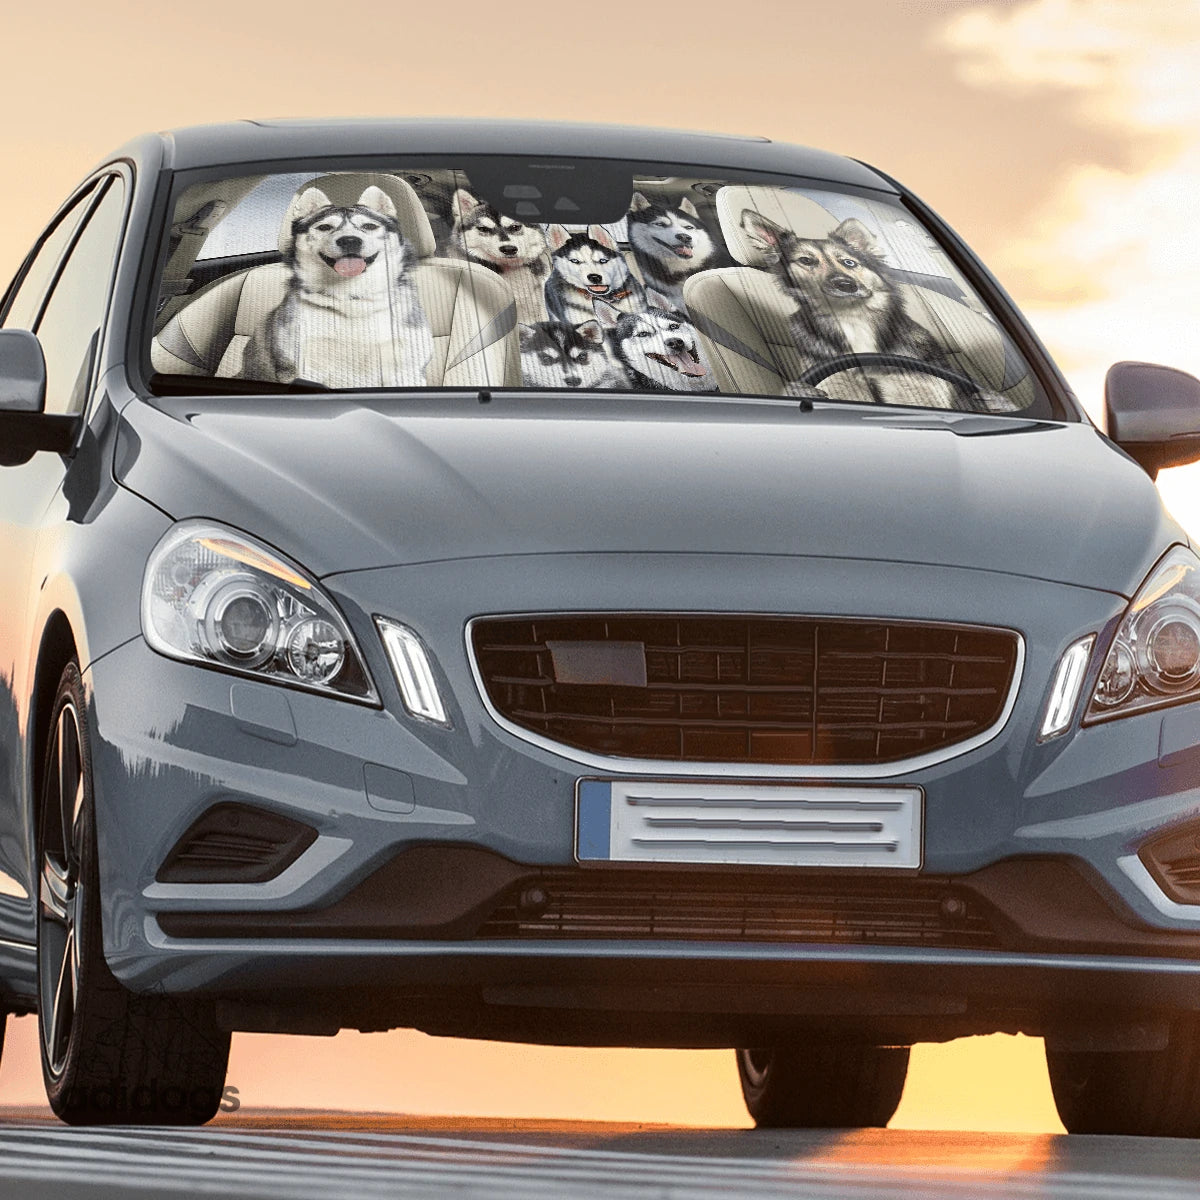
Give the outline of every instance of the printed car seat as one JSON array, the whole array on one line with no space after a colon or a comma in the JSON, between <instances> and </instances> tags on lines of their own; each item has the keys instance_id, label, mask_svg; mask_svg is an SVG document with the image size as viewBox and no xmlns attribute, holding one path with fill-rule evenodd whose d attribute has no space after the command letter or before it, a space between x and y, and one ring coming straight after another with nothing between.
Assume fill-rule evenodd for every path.
<instances>
[{"instance_id":1,"label":"printed car seat","mask_svg":"<svg viewBox=\"0 0 1200 1200\"><path fill-rule=\"evenodd\" d=\"M395 203L399 227L418 257L413 277L433 333L433 354L425 374L428 386L467 387L517 386L521 383L519 346L512 294L492 272L471 262L434 257L436 242L426 212L411 186L394 175L362 172L333 173L305 182L298 191L317 186L337 206L353 206L367 186L379 186ZM251 268L210 283L167 321L153 341L151 355L153 369L162 373L238 377L250 339L285 297L290 277L289 266L281 262ZM279 232L280 253L287 255L292 237L290 222L285 220Z\"/></svg>"}]
</instances>

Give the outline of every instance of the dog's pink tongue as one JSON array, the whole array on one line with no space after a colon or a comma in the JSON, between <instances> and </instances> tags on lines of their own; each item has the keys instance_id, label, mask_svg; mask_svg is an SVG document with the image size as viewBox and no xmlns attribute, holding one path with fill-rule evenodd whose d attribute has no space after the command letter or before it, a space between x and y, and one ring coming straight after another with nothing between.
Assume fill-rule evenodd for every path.
<instances>
[{"instance_id":1,"label":"dog's pink tongue","mask_svg":"<svg viewBox=\"0 0 1200 1200\"><path fill-rule=\"evenodd\" d=\"M360 275L365 269L367 264L362 257L344 257L334 262L334 269L340 276L349 278Z\"/></svg>"},{"instance_id":2,"label":"dog's pink tongue","mask_svg":"<svg viewBox=\"0 0 1200 1200\"><path fill-rule=\"evenodd\" d=\"M707 374L705 366L692 358L689 354L682 353L680 354L672 354L667 356L674 367L684 375L695 377L700 377Z\"/></svg>"}]
</instances>

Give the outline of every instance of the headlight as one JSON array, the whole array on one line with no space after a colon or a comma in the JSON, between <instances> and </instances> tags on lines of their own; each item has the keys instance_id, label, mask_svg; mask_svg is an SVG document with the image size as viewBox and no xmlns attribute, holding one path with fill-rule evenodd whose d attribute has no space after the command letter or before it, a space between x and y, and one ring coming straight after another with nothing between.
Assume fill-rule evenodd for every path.
<instances>
[{"instance_id":1,"label":"headlight","mask_svg":"<svg viewBox=\"0 0 1200 1200\"><path fill-rule=\"evenodd\" d=\"M142 590L141 617L144 636L154 649L166 655L315 691L377 703L377 697L350 631L330 600L304 572L243 534L209 522L185 521L174 527L160 542L148 560Z\"/></svg>"},{"instance_id":2,"label":"headlight","mask_svg":"<svg viewBox=\"0 0 1200 1200\"><path fill-rule=\"evenodd\" d=\"M1200 698L1200 560L1188 548L1177 546L1168 551L1151 572L1132 601L1116 633L1085 716L1085 721L1101 720Z\"/></svg>"}]
</instances>

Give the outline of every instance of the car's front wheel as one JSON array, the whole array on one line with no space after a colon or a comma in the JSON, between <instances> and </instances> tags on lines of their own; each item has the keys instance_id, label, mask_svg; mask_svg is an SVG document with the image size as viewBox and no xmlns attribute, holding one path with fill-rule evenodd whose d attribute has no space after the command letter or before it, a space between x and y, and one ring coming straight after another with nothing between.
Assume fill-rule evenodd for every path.
<instances>
[{"instance_id":1,"label":"car's front wheel","mask_svg":"<svg viewBox=\"0 0 1200 1200\"><path fill-rule=\"evenodd\" d=\"M134 994L116 980L105 961L101 937L101 908L86 701L77 663L64 670L55 700L38 817L39 902L38 907L38 1012L43 1073L49 1102L56 1114L71 1124L199 1124L211 1118L219 1108L228 1062L230 1035L216 1028L210 1008L162 994Z\"/></svg>"},{"instance_id":2,"label":"car's front wheel","mask_svg":"<svg viewBox=\"0 0 1200 1200\"><path fill-rule=\"evenodd\" d=\"M910 1049L852 1044L827 1044L737 1050L737 1066L747 1108L759 1127L838 1128L886 1126L899 1105L907 1072Z\"/></svg>"},{"instance_id":3,"label":"car's front wheel","mask_svg":"<svg viewBox=\"0 0 1200 1200\"><path fill-rule=\"evenodd\" d=\"M1069 1051L1046 1048L1047 1067L1056 1107L1065 1128L1071 1133L1108 1134L1200 1138L1200 1018L1190 1017L1174 1020L1166 1048L1147 1051Z\"/></svg>"}]
</instances>

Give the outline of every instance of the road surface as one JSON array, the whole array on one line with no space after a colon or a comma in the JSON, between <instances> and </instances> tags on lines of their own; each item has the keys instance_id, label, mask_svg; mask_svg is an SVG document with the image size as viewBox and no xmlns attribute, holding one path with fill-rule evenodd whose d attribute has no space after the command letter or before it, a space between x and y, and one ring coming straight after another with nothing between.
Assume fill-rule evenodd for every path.
<instances>
[{"instance_id":1,"label":"road surface","mask_svg":"<svg viewBox=\"0 0 1200 1200\"><path fill-rule=\"evenodd\" d=\"M814 1197L824 1200L913 1200L1033 1198L1040 1200L1195 1200L1200 1194L1200 1142L1148 1139L891 1131L759 1131L569 1122L483 1120L272 1110L226 1114L201 1129L70 1129L46 1117L43 1110L0 1108L0 1199L5 1200L144 1200L189 1196L339 1200L343 1197L490 1200L713 1200L720 1198Z\"/></svg>"}]
</instances>

